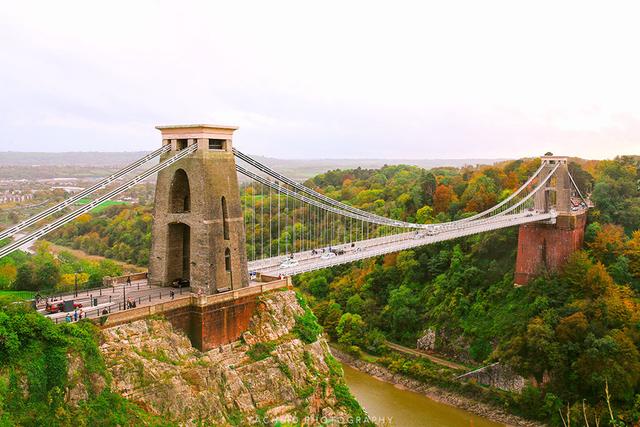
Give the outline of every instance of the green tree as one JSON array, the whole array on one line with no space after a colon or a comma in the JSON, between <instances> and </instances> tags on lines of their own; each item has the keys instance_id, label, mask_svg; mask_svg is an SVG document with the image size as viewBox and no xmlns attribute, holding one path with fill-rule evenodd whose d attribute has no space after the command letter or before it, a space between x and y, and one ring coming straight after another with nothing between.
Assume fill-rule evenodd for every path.
<instances>
[{"instance_id":1,"label":"green tree","mask_svg":"<svg viewBox=\"0 0 640 427\"><path fill-rule=\"evenodd\" d=\"M419 298L414 291L405 285L401 285L398 289L395 289L390 292L388 303L385 309L385 317L389 320L390 330L393 336L402 341L409 341L415 337L420 327L420 318L418 310L419 302Z\"/></svg>"},{"instance_id":2,"label":"green tree","mask_svg":"<svg viewBox=\"0 0 640 427\"><path fill-rule=\"evenodd\" d=\"M433 197L437 186L436 177L433 173L429 171L423 170L420 175L419 185L424 198L423 202L428 205L433 205Z\"/></svg>"},{"instance_id":3,"label":"green tree","mask_svg":"<svg viewBox=\"0 0 640 427\"><path fill-rule=\"evenodd\" d=\"M16 279L14 283L14 288L17 290L37 290L39 289L36 283L33 265L30 263L26 263L19 266L17 270L17 274Z\"/></svg>"},{"instance_id":4,"label":"green tree","mask_svg":"<svg viewBox=\"0 0 640 427\"><path fill-rule=\"evenodd\" d=\"M346 313L342 315L336 328L336 332L338 337L338 342L346 345L362 347L364 342L365 331L366 325L359 314Z\"/></svg>"},{"instance_id":5,"label":"green tree","mask_svg":"<svg viewBox=\"0 0 640 427\"><path fill-rule=\"evenodd\" d=\"M328 285L327 278L321 275L312 278L309 282L307 287L309 292L314 296L319 298L323 298L327 296L328 289Z\"/></svg>"},{"instance_id":6,"label":"green tree","mask_svg":"<svg viewBox=\"0 0 640 427\"><path fill-rule=\"evenodd\" d=\"M43 289L53 289L60 280L60 272L58 267L53 260L48 260L37 266L34 275L36 286L38 290Z\"/></svg>"},{"instance_id":7,"label":"green tree","mask_svg":"<svg viewBox=\"0 0 640 427\"><path fill-rule=\"evenodd\" d=\"M365 306L365 302L359 294L355 294L347 300L346 309L347 312L355 314L362 314Z\"/></svg>"}]
</instances>

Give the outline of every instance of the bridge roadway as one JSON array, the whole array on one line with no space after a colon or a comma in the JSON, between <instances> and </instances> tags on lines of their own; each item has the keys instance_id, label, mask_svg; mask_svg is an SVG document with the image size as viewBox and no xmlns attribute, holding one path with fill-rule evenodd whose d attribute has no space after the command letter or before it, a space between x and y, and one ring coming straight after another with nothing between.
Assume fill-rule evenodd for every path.
<instances>
[{"instance_id":1,"label":"bridge roadway","mask_svg":"<svg viewBox=\"0 0 640 427\"><path fill-rule=\"evenodd\" d=\"M524 213L493 217L487 220L480 220L451 226L443 225L444 229L435 235L427 235L425 231L415 231L332 246L334 250L344 250L344 254L326 259L322 258L323 253L313 254L311 250L294 254L297 265L285 268L279 265L289 257L287 256L274 257L250 262L249 269L251 273L257 272L272 276L289 276L387 254L438 242L526 223L551 220L557 216L556 212L542 213L529 213ZM174 290L176 299L191 295L191 288L175 289L165 287L149 286L146 280L133 281L131 285L123 284L105 288L80 291L76 299L72 293L57 298L54 303L72 299L83 305L83 310L88 318L100 317L105 309L109 312L124 310L127 299L135 301L138 306L151 305L170 298L169 291ZM46 314L43 303L38 306L38 310L56 322L64 321L65 313ZM97 298L98 305L92 306L92 298ZM251 281L250 286L259 284Z\"/></svg>"},{"instance_id":2,"label":"bridge roadway","mask_svg":"<svg viewBox=\"0 0 640 427\"><path fill-rule=\"evenodd\" d=\"M485 220L479 220L451 226L443 225L443 230L434 235L427 235L425 231L411 232L353 242L354 246L350 243L332 246L331 249L342 249L346 253L327 259L322 259L322 253L313 254L310 250L294 254L294 258L299 264L289 267L281 267L282 262L286 260L288 256L282 256L249 262L249 273L258 273L271 276L290 276L387 254L439 242L488 231L529 223L555 219L557 213L553 212L546 213L528 212L495 217Z\"/></svg>"},{"instance_id":3,"label":"bridge roadway","mask_svg":"<svg viewBox=\"0 0 640 427\"><path fill-rule=\"evenodd\" d=\"M108 314L126 310L126 301L132 301L136 303L136 307L141 307L153 305L174 299L188 298L193 294L190 287L177 288L149 285L147 279L135 280L130 284L119 284L107 287L79 290L77 298L74 293L58 295L54 299L49 298L50 304L54 305L67 300L82 305L81 309L87 318L97 318L104 315L104 309ZM57 323L65 322L66 312L47 313L44 298L36 307L37 311ZM250 282L249 286L261 285L262 283ZM170 296L171 291L175 292L173 298ZM97 301L97 305L92 304ZM69 312L73 316L73 311Z\"/></svg>"},{"instance_id":4,"label":"bridge roadway","mask_svg":"<svg viewBox=\"0 0 640 427\"><path fill-rule=\"evenodd\" d=\"M72 293L56 296L55 300L49 299L50 304L56 304L66 300L72 300L77 304L81 304L83 311L88 318L95 318L101 316L105 309L110 313L125 309L127 300L134 301L137 306L156 304L161 301L170 299L170 291L173 290L176 298L190 295L190 288L177 289L164 287L152 286L148 285L147 279L132 281L131 285L125 284L119 284L114 286L84 290L80 290L77 297ZM46 313L44 299L37 307L38 311L52 320L57 323L63 322L67 312ZM95 299L98 305L93 305ZM73 316L73 311L69 313Z\"/></svg>"}]
</instances>

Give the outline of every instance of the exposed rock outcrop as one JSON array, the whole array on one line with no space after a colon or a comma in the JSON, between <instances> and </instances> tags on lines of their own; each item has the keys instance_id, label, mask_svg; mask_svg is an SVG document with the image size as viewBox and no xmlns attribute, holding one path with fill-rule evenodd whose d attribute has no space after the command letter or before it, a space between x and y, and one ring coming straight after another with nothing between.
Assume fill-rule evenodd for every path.
<instances>
[{"instance_id":1,"label":"exposed rock outcrop","mask_svg":"<svg viewBox=\"0 0 640 427\"><path fill-rule=\"evenodd\" d=\"M304 420L309 424L318 424L332 417L346 419L354 412L353 405L354 400L344 399L345 386L341 371L332 356L325 340L320 337L314 342L306 344L293 333L297 318L304 313L293 291L278 291L263 296L243 340L203 353L194 348L186 336L174 330L169 322L161 319L142 320L102 330L103 342L100 348L112 378L112 389L151 412L184 425L194 425L198 423L221 425L253 424L265 419L271 422Z\"/></svg>"},{"instance_id":2,"label":"exposed rock outcrop","mask_svg":"<svg viewBox=\"0 0 640 427\"><path fill-rule=\"evenodd\" d=\"M435 350L436 336L435 329L429 328L422 337L417 340L416 347L418 350L431 351Z\"/></svg>"},{"instance_id":3,"label":"exposed rock outcrop","mask_svg":"<svg viewBox=\"0 0 640 427\"><path fill-rule=\"evenodd\" d=\"M496 362L490 365L466 373L456 378L462 380L474 380L481 384L490 386L509 391L517 392L521 392L526 384L525 378L517 374L509 367Z\"/></svg>"}]
</instances>

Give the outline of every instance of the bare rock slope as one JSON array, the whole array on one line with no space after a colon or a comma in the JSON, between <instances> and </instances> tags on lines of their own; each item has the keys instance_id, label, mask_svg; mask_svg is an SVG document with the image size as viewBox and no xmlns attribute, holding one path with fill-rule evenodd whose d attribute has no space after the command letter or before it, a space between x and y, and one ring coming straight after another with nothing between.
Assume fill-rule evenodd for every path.
<instances>
[{"instance_id":1,"label":"bare rock slope","mask_svg":"<svg viewBox=\"0 0 640 427\"><path fill-rule=\"evenodd\" d=\"M204 353L194 349L186 335L173 329L168 321L161 319L147 319L103 330L101 351L112 378L112 389L149 411L181 425L199 424L240 425L279 421L305 422L312 425L331 421L340 423L364 414L344 383L340 366L332 356L325 340L320 335L312 342L303 342L298 331L302 317L315 319L308 308L301 306L294 292L289 290L263 295L258 308L242 340Z\"/></svg>"}]
</instances>

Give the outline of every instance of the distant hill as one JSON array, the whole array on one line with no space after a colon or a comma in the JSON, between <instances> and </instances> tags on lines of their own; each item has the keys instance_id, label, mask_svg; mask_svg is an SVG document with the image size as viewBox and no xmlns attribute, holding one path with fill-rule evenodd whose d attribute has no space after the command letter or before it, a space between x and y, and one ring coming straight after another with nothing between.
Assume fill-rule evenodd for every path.
<instances>
[{"instance_id":1,"label":"distant hill","mask_svg":"<svg viewBox=\"0 0 640 427\"><path fill-rule=\"evenodd\" d=\"M74 152L58 153L36 152L0 152L0 178L50 178L60 176L102 176L115 170L147 154L146 152ZM332 169L369 168L379 168L385 165L406 164L429 168L448 166L458 167L466 165L491 164L502 161L507 159L325 159L280 159L258 156L252 156L257 160L296 180L303 180Z\"/></svg>"}]
</instances>

